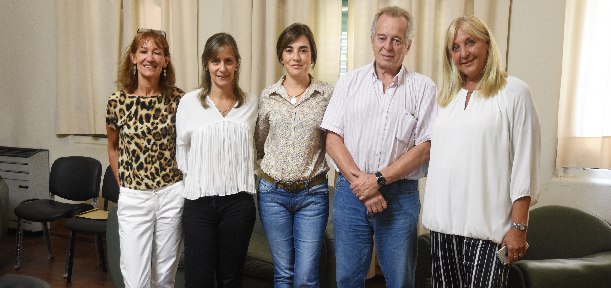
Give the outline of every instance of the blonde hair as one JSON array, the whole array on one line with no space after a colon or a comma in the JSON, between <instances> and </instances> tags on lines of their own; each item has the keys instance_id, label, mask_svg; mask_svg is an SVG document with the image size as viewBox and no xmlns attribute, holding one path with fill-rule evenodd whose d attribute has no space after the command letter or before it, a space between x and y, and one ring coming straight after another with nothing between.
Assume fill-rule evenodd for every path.
<instances>
[{"instance_id":1,"label":"blonde hair","mask_svg":"<svg viewBox=\"0 0 611 288\"><path fill-rule=\"evenodd\" d=\"M238 86L241 63L241 59L235 39L230 34L224 33L217 33L208 38L201 57L203 68L201 83L199 88L202 89L198 96L199 99L202 105L205 109L209 109L206 99L211 90L212 82L209 70L207 68L208 63L212 58L216 57L225 46L229 48L233 53L237 63L236 71L234 72L233 85L233 92L237 100L237 106L234 108L238 108L242 106L246 100L246 93Z\"/></svg>"},{"instance_id":2,"label":"blonde hair","mask_svg":"<svg viewBox=\"0 0 611 288\"><path fill-rule=\"evenodd\" d=\"M445 39L445 57L443 61L443 80L440 92L436 102L441 106L446 107L465 84L465 75L458 70L453 61L451 53L452 46L458 29L461 28L473 37L485 40L489 47L485 67L484 65L482 76L477 85L477 95L486 98L496 95L499 90L503 88L506 83L505 74L501 67L499 51L491 31L483 22L476 17L468 15L460 17L454 20L448 28Z\"/></svg>"}]
</instances>

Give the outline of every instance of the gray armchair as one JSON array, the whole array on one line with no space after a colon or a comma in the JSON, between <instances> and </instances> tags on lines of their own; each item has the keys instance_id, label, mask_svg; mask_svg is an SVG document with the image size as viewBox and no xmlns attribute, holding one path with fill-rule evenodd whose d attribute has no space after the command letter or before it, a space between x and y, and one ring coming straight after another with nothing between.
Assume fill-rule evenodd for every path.
<instances>
[{"instance_id":1,"label":"gray armchair","mask_svg":"<svg viewBox=\"0 0 611 288\"><path fill-rule=\"evenodd\" d=\"M527 236L527 241L530 246L523 258L511 267L509 277L509 287L611 287L611 225L606 221L598 216L578 209L561 206L544 206L531 211Z\"/></svg>"},{"instance_id":2,"label":"gray armchair","mask_svg":"<svg viewBox=\"0 0 611 288\"><path fill-rule=\"evenodd\" d=\"M8 186L0 175L0 245L6 237L8 229L9 215L10 215L9 208L9 193Z\"/></svg>"}]
</instances>

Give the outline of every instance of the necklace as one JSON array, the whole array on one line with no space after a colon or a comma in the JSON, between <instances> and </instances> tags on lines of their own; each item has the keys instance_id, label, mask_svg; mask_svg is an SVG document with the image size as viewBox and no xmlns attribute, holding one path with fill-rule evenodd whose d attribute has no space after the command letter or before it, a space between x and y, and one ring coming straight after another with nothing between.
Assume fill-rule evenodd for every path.
<instances>
[{"instance_id":1,"label":"necklace","mask_svg":"<svg viewBox=\"0 0 611 288\"><path fill-rule=\"evenodd\" d=\"M224 118L226 116L226 112L235 105L235 102L233 102L232 105L231 105L226 109L223 111L221 111L221 110L217 108L217 109L221 114Z\"/></svg>"},{"instance_id":2,"label":"necklace","mask_svg":"<svg viewBox=\"0 0 611 288\"><path fill-rule=\"evenodd\" d=\"M297 100L296 97L298 97L305 93L307 89L307 86L306 89L300 93L296 95L293 96L289 95L288 95L288 91L287 90L287 94L291 99L290 98L290 102L292 105L296 104ZM284 79L282 83L283 87L284 85L284 81L286 81L286 79ZM285 90L286 92L286 88L285 86ZM309 88L309 85L308 86Z\"/></svg>"},{"instance_id":3,"label":"necklace","mask_svg":"<svg viewBox=\"0 0 611 288\"><path fill-rule=\"evenodd\" d=\"M298 97L302 95L304 92L305 94L305 89L304 91L297 95L293 96L289 95L289 97L291 97L290 103L294 105L294 103L295 105L297 101L296 97ZM306 89L307 91L307 88ZM287 94L288 96L288 93Z\"/></svg>"}]
</instances>

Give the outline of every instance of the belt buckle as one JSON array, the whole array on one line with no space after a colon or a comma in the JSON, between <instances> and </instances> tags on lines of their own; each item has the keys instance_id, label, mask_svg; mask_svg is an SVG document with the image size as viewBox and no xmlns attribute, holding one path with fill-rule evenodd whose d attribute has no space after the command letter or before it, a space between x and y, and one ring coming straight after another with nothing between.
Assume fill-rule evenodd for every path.
<instances>
[{"instance_id":1,"label":"belt buckle","mask_svg":"<svg viewBox=\"0 0 611 288\"><path fill-rule=\"evenodd\" d=\"M282 182L283 186L283 188L289 192L294 192L300 189L299 185L300 186L298 182L290 181L285 181L287 182Z\"/></svg>"}]
</instances>

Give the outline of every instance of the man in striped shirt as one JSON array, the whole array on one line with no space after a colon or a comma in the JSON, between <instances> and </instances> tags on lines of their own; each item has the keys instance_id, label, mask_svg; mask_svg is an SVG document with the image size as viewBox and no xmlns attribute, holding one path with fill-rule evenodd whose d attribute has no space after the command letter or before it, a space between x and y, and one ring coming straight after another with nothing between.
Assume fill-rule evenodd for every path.
<instances>
[{"instance_id":1,"label":"man in striped shirt","mask_svg":"<svg viewBox=\"0 0 611 288\"><path fill-rule=\"evenodd\" d=\"M417 225L420 207L417 179L426 176L428 165L432 123L437 112L435 101L437 89L434 83L427 77L408 70L402 63L410 47L413 30L412 16L400 7L385 7L376 14L372 27L371 43L375 58L373 63L347 73L338 80L321 126L327 133L326 148L338 173L333 208L333 215L338 287L364 287L367 273L371 261L374 235L379 259L388 287L413 287L417 252Z\"/></svg>"}]
</instances>

